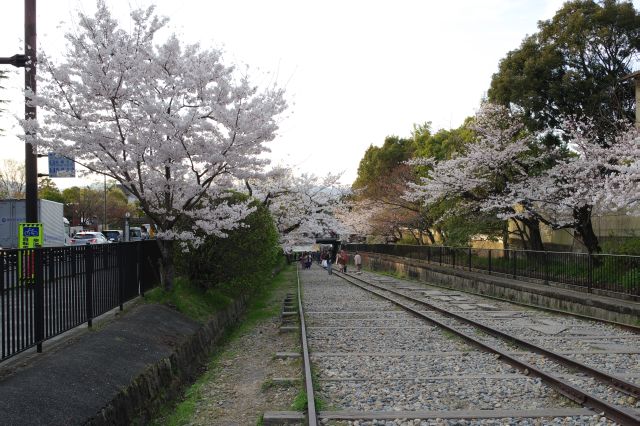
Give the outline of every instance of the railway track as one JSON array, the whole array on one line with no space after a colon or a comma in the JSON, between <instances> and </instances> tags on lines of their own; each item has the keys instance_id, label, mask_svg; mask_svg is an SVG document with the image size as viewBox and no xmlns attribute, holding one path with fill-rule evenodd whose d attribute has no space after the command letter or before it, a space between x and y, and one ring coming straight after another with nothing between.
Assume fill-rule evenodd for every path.
<instances>
[{"instance_id":1,"label":"railway track","mask_svg":"<svg viewBox=\"0 0 640 426\"><path fill-rule=\"evenodd\" d=\"M337 274L331 278L318 268L301 272L305 296L299 307L306 310L309 361L315 366L317 391L330 407L317 413L317 418L324 423L357 421L361 424L435 424L439 421L460 424L482 424L486 421L529 424L599 424L606 421L601 414L620 424L639 424L640 367L638 363L640 335L631 331L572 317L559 325L546 313L508 306L502 302L471 300L471 296L370 274L359 276ZM597 358L608 354L606 349L588 349L587 345L605 334L618 345L617 357L628 356L636 364L629 374L617 375L598 365ZM519 328L525 327L540 338L525 339ZM597 360L589 365L579 359L590 355ZM564 346L557 351L559 335ZM632 341L628 349L621 343Z\"/></svg>"}]
</instances>

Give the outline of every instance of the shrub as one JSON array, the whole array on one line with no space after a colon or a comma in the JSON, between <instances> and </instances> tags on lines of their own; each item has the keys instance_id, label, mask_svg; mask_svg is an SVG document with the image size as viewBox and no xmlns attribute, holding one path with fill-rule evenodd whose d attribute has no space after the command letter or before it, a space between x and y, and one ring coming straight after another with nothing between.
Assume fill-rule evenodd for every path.
<instances>
[{"instance_id":1,"label":"shrub","mask_svg":"<svg viewBox=\"0 0 640 426\"><path fill-rule=\"evenodd\" d=\"M278 262L281 252L278 242L278 234L270 214L267 208L256 202L256 210L246 218L244 222L246 226L230 232L227 238L220 238L212 236L207 237L204 244L195 249L185 252L178 250L176 254L176 265L178 274L187 277L189 281L204 289L216 288L237 294L259 287L266 277L270 277L274 267ZM236 193L230 202L243 200L247 197Z\"/></svg>"}]
</instances>

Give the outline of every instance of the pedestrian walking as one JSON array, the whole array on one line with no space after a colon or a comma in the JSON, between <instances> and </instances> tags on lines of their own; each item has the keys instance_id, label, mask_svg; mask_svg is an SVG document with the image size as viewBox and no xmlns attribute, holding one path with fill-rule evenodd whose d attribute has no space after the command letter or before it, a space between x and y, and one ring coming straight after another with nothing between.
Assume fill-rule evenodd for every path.
<instances>
[{"instance_id":1,"label":"pedestrian walking","mask_svg":"<svg viewBox=\"0 0 640 426\"><path fill-rule=\"evenodd\" d=\"M341 250L340 255L341 259L342 271L343 273L347 273L347 267L349 259L348 253L344 250Z\"/></svg>"},{"instance_id":2,"label":"pedestrian walking","mask_svg":"<svg viewBox=\"0 0 640 426\"><path fill-rule=\"evenodd\" d=\"M356 272L357 274L361 274L363 272L361 271L362 265L362 259L360 254L356 251L355 255L354 256L354 263L356 268Z\"/></svg>"},{"instance_id":3,"label":"pedestrian walking","mask_svg":"<svg viewBox=\"0 0 640 426\"><path fill-rule=\"evenodd\" d=\"M332 275L332 262L331 255L332 254L328 253L326 259L327 263L327 267L326 267L328 274L328 275Z\"/></svg>"}]
</instances>

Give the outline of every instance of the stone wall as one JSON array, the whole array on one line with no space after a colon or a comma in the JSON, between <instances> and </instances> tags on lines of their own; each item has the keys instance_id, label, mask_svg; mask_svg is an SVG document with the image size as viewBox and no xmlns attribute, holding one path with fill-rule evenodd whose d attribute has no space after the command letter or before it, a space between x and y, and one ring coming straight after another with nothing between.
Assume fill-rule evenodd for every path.
<instances>
[{"instance_id":1,"label":"stone wall","mask_svg":"<svg viewBox=\"0 0 640 426\"><path fill-rule=\"evenodd\" d=\"M118 424L146 424L152 414L165 403L178 397L185 385L190 383L201 373L201 369L220 340L228 329L239 321L246 308L246 299L241 299L234 302L224 310L219 312L194 334L187 336L177 344L174 351L171 355L148 367L125 388L120 391L114 399L93 418L85 424L100 426Z\"/></svg>"}]
</instances>

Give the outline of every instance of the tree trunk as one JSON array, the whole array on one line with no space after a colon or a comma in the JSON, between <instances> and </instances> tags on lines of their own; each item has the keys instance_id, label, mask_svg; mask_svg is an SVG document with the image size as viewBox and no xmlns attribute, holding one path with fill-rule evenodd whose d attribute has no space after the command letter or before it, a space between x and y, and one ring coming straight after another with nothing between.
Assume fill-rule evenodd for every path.
<instances>
[{"instance_id":1,"label":"tree trunk","mask_svg":"<svg viewBox=\"0 0 640 426\"><path fill-rule=\"evenodd\" d=\"M591 214L592 206L584 206L574 212L574 216L577 221L577 225L575 229L586 248L589 254L596 254L601 252L598 239L593 229L591 218Z\"/></svg>"},{"instance_id":2,"label":"tree trunk","mask_svg":"<svg viewBox=\"0 0 640 426\"><path fill-rule=\"evenodd\" d=\"M504 222L502 229L503 249L503 253L504 259L508 260L510 258L510 254L509 250L510 248L509 237L509 222L508 220Z\"/></svg>"},{"instance_id":3,"label":"tree trunk","mask_svg":"<svg viewBox=\"0 0 640 426\"><path fill-rule=\"evenodd\" d=\"M522 223L526 226L527 230L528 241L530 249L536 251L544 251L544 246L541 235L540 230L540 224L538 220L529 218L530 219L522 219Z\"/></svg>"},{"instance_id":4,"label":"tree trunk","mask_svg":"<svg viewBox=\"0 0 640 426\"><path fill-rule=\"evenodd\" d=\"M428 238L431 245L434 245L436 241L435 242L435 237L433 233L430 229L427 228L425 231L426 234Z\"/></svg>"},{"instance_id":5,"label":"tree trunk","mask_svg":"<svg viewBox=\"0 0 640 426\"><path fill-rule=\"evenodd\" d=\"M514 219L513 222L516 227L517 231L516 233L520 240L524 249L525 250L529 250L528 241L528 236L526 233L526 226L523 222L521 227L520 223L522 223L518 220Z\"/></svg>"},{"instance_id":6,"label":"tree trunk","mask_svg":"<svg viewBox=\"0 0 640 426\"><path fill-rule=\"evenodd\" d=\"M160 267L161 284L164 290L168 292L172 290L175 276L174 255L174 241L168 240L157 240L160 247L161 255L161 269Z\"/></svg>"}]
</instances>

